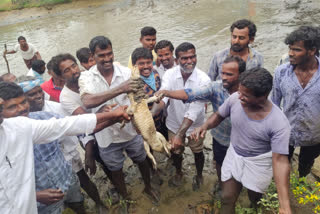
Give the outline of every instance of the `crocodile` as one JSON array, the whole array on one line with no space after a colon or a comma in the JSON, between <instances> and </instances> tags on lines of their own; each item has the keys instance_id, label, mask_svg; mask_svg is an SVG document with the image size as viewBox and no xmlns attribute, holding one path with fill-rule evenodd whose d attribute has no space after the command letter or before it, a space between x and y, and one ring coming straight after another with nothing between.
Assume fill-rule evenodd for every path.
<instances>
[{"instance_id":1,"label":"crocodile","mask_svg":"<svg viewBox=\"0 0 320 214\"><path fill-rule=\"evenodd\" d=\"M156 96L150 97L144 92L143 87L137 91L128 93L129 100L131 105L127 108L127 114L133 116L132 121L134 126L137 130L142 136L144 140L144 147L148 156L151 160L153 164L153 168L156 169L157 165L156 161L154 157L150 151L150 146L154 152L155 151L165 153L170 157L170 152L171 146L166 140L164 136L160 133L156 131L156 129L152 115L148 107L148 103L154 102L160 99ZM136 79L140 78L140 74L136 65L132 71L131 78ZM141 81L144 86L144 83L141 79Z\"/></svg>"}]
</instances>

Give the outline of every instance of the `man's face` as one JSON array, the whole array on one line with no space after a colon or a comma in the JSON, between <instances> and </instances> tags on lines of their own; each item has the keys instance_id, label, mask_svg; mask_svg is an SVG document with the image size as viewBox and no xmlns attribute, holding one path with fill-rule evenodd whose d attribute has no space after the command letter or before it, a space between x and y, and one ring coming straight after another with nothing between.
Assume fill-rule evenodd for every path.
<instances>
[{"instance_id":1,"label":"man's face","mask_svg":"<svg viewBox=\"0 0 320 214\"><path fill-rule=\"evenodd\" d=\"M197 62L197 58L196 54L195 49L189 49L188 51L184 52L179 52L178 55L179 55L178 62L183 72L188 73L192 73L195 67Z\"/></svg>"},{"instance_id":2,"label":"man's face","mask_svg":"<svg viewBox=\"0 0 320 214\"><path fill-rule=\"evenodd\" d=\"M109 71L113 69L113 65L114 57L113 51L111 46L109 46L105 49L101 49L98 47L96 47L94 55L94 58L95 60L99 71L105 72Z\"/></svg>"},{"instance_id":3,"label":"man's face","mask_svg":"<svg viewBox=\"0 0 320 214\"><path fill-rule=\"evenodd\" d=\"M174 64L173 52L171 52L169 47L164 47L166 48L158 49L157 52L158 59L163 66L167 69L171 68Z\"/></svg>"},{"instance_id":4,"label":"man's face","mask_svg":"<svg viewBox=\"0 0 320 214\"><path fill-rule=\"evenodd\" d=\"M3 110L3 106L4 102L2 98L0 98L0 124L2 124L3 120L3 115L2 114Z\"/></svg>"},{"instance_id":5,"label":"man's face","mask_svg":"<svg viewBox=\"0 0 320 214\"><path fill-rule=\"evenodd\" d=\"M19 97L10 99L5 101L4 102L2 115L4 118L8 118L20 116L28 116L29 110L29 104L27 101L26 97L24 95Z\"/></svg>"},{"instance_id":6,"label":"man's face","mask_svg":"<svg viewBox=\"0 0 320 214\"><path fill-rule=\"evenodd\" d=\"M80 76L80 71L81 73L79 66L73 61L69 59L66 59L68 60L62 61L59 65L59 69L61 72L62 77L66 82L73 83L77 83Z\"/></svg>"},{"instance_id":7,"label":"man's face","mask_svg":"<svg viewBox=\"0 0 320 214\"><path fill-rule=\"evenodd\" d=\"M43 109L44 103L44 94L42 88L40 86L36 86L31 90L25 93L27 100L30 106L30 110L31 112L40 111Z\"/></svg>"},{"instance_id":8,"label":"man's face","mask_svg":"<svg viewBox=\"0 0 320 214\"><path fill-rule=\"evenodd\" d=\"M136 62L136 64L139 70L140 74L141 75L145 77L149 77L152 71L153 67L153 60L151 59L139 58Z\"/></svg>"},{"instance_id":9,"label":"man's face","mask_svg":"<svg viewBox=\"0 0 320 214\"><path fill-rule=\"evenodd\" d=\"M142 43L143 47L149 49L151 52L154 48L156 43L156 35L146 35L148 36L144 36L140 38L140 42Z\"/></svg>"},{"instance_id":10,"label":"man's face","mask_svg":"<svg viewBox=\"0 0 320 214\"><path fill-rule=\"evenodd\" d=\"M19 43L21 47L26 48L28 46L26 40L22 40L24 39L20 40L19 39Z\"/></svg>"},{"instance_id":11,"label":"man's face","mask_svg":"<svg viewBox=\"0 0 320 214\"><path fill-rule=\"evenodd\" d=\"M239 92L239 98L243 107L252 107L257 106L261 103L267 99L267 96L263 96L257 97L253 94L252 90L251 90L240 84L239 87L238 94Z\"/></svg>"},{"instance_id":12,"label":"man's face","mask_svg":"<svg viewBox=\"0 0 320 214\"><path fill-rule=\"evenodd\" d=\"M302 41L298 41L293 44L294 45L289 45L289 56L290 64L293 65L298 65L303 64L309 60L307 59L311 56L314 56L315 52L316 51L308 50L304 47L304 42Z\"/></svg>"},{"instance_id":13,"label":"man's face","mask_svg":"<svg viewBox=\"0 0 320 214\"><path fill-rule=\"evenodd\" d=\"M87 70L88 70L97 63L96 62L93 57L94 56L90 56L87 63L81 63L82 66Z\"/></svg>"},{"instance_id":14,"label":"man's face","mask_svg":"<svg viewBox=\"0 0 320 214\"><path fill-rule=\"evenodd\" d=\"M223 87L227 89L229 89L233 87L239 83L239 67L237 62L229 62L223 64L222 67L221 77L223 82Z\"/></svg>"},{"instance_id":15,"label":"man's face","mask_svg":"<svg viewBox=\"0 0 320 214\"><path fill-rule=\"evenodd\" d=\"M233 32L231 34L231 50L235 52L240 52L247 48L251 41L252 43L253 41L253 39L250 40L249 35L249 29L250 28L246 27L242 29L234 28Z\"/></svg>"}]
</instances>

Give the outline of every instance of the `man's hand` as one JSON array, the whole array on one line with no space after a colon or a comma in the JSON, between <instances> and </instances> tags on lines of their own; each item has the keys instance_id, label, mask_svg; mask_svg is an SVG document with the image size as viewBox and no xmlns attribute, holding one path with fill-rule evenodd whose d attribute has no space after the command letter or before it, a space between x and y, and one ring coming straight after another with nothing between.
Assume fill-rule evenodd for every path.
<instances>
[{"instance_id":1,"label":"man's hand","mask_svg":"<svg viewBox=\"0 0 320 214\"><path fill-rule=\"evenodd\" d=\"M98 113L107 112L111 112L114 107L118 105L116 104L113 104L109 105L105 105L100 108L97 112Z\"/></svg>"},{"instance_id":2,"label":"man's hand","mask_svg":"<svg viewBox=\"0 0 320 214\"><path fill-rule=\"evenodd\" d=\"M166 97L168 94L168 90L160 90L156 92L155 91L154 96L161 97L159 96Z\"/></svg>"},{"instance_id":3,"label":"man's hand","mask_svg":"<svg viewBox=\"0 0 320 214\"><path fill-rule=\"evenodd\" d=\"M139 90L143 90L144 84L143 80L140 78L135 78L137 79L130 78L130 79L120 84L119 86L121 89L123 94L124 93L137 92Z\"/></svg>"},{"instance_id":4,"label":"man's hand","mask_svg":"<svg viewBox=\"0 0 320 214\"><path fill-rule=\"evenodd\" d=\"M36 198L38 202L48 205L55 203L63 199L64 195L64 193L59 189L47 189L40 191L36 192Z\"/></svg>"},{"instance_id":5,"label":"man's hand","mask_svg":"<svg viewBox=\"0 0 320 214\"><path fill-rule=\"evenodd\" d=\"M282 208L279 208L279 214L291 214L292 213L290 209L287 210Z\"/></svg>"},{"instance_id":6,"label":"man's hand","mask_svg":"<svg viewBox=\"0 0 320 214\"><path fill-rule=\"evenodd\" d=\"M207 130L207 127L205 125L206 124L202 125L203 126L197 128L192 132L190 136L192 140L198 141L200 137L201 138L204 138L206 134Z\"/></svg>"},{"instance_id":7,"label":"man's hand","mask_svg":"<svg viewBox=\"0 0 320 214\"><path fill-rule=\"evenodd\" d=\"M170 142L172 146L172 150L175 151L173 150L178 150L182 147L183 147L182 141L183 143L183 137L179 136L180 135L175 135L174 137L170 139Z\"/></svg>"},{"instance_id":8,"label":"man's hand","mask_svg":"<svg viewBox=\"0 0 320 214\"><path fill-rule=\"evenodd\" d=\"M126 110L129 107L127 106L120 106L118 107L114 110L111 112L115 114L118 119L117 120L118 122L122 122L123 120L127 121L127 122L131 120L131 118L128 114Z\"/></svg>"},{"instance_id":9,"label":"man's hand","mask_svg":"<svg viewBox=\"0 0 320 214\"><path fill-rule=\"evenodd\" d=\"M86 144L85 149L85 170L87 173L90 169L90 175L95 175L96 171L96 164L94 156L94 140L92 140Z\"/></svg>"}]
</instances>

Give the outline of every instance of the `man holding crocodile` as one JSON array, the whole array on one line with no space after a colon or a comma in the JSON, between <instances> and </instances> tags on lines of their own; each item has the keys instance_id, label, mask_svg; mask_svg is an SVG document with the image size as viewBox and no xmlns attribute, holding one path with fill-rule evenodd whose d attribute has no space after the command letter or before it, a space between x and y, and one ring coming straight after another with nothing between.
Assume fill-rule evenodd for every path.
<instances>
[{"instance_id":1,"label":"man holding crocodile","mask_svg":"<svg viewBox=\"0 0 320 214\"><path fill-rule=\"evenodd\" d=\"M90 42L89 47L97 64L88 71L82 72L79 80L80 94L82 102L86 108L96 111L101 105L106 104L131 105L126 93L136 91L142 83L142 79L134 80L130 79L131 73L130 69L113 63L114 58L111 41L107 38L103 36L96 36ZM158 202L160 197L158 192L151 188L150 181L150 167L146 158L142 137L136 133L130 122L124 128L120 129L120 124L116 124L101 131L95 134L98 145L101 158L112 173L112 177L113 183L122 197L129 200L129 195L124 180L124 175L122 171L123 163L125 159L124 150L134 163L137 163L145 185L144 193L154 201Z\"/></svg>"}]
</instances>

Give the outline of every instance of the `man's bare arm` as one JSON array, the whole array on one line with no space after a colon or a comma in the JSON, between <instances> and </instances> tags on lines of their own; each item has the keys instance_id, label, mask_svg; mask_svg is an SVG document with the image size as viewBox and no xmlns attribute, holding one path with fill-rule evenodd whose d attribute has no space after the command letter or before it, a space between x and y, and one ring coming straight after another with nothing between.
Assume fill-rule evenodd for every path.
<instances>
[{"instance_id":1,"label":"man's bare arm","mask_svg":"<svg viewBox=\"0 0 320 214\"><path fill-rule=\"evenodd\" d=\"M118 86L104 92L94 94L90 94L86 93L81 96L81 100L83 104L87 109L96 107L119 95L123 93L135 92L138 90L143 88L144 83L140 82L143 81L139 78L140 79L130 79L122 83Z\"/></svg>"},{"instance_id":2,"label":"man's bare arm","mask_svg":"<svg viewBox=\"0 0 320 214\"><path fill-rule=\"evenodd\" d=\"M221 115L218 114L218 112L214 112L216 113L212 114L202 126L194 130L191 135L191 139L193 139L197 141L200 139L198 138L204 138L207 130L217 127L224 119Z\"/></svg>"},{"instance_id":3,"label":"man's bare arm","mask_svg":"<svg viewBox=\"0 0 320 214\"><path fill-rule=\"evenodd\" d=\"M10 50L12 51L4 51L3 55L9 54L13 54L17 52L14 50Z\"/></svg>"},{"instance_id":4,"label":"man's bare arm","mask_svg":"<svg viewBox=\"0 0 320 214\"><path fill-rule=\"evenodd\" d=\"M175 90L171 91L167 90L161 90L155 93L156 97L157 96L161 94L162 94L166 97L172 98L173 99L182 100L184 101L188 99L188 97L187 93L183 90Z\"/></svg>"},{"instance_id":5,"label":"man's bare arm","mask_svg":"<svg viewBox=\"0 0 320 214\"><path fill-rule=\"evenodd\" d=\"M282 214L291 214L290 202L289 195L289 183L290 167L288 159L289 158L285 155L280 154L276 153L273 153L272 156L273 173L277 189L280 206L279 211Z\"/></svg>"},{"instance_id":6,"label":"man's bare arm","mask_svg":"<svg viewBox=\"0 0 320 214\"><path fill-rule=\"evenodd\" d=\"M39 52L38 51L35 53L37 60L41 60L42 58Z\"/></svg>"}]
</instances>

